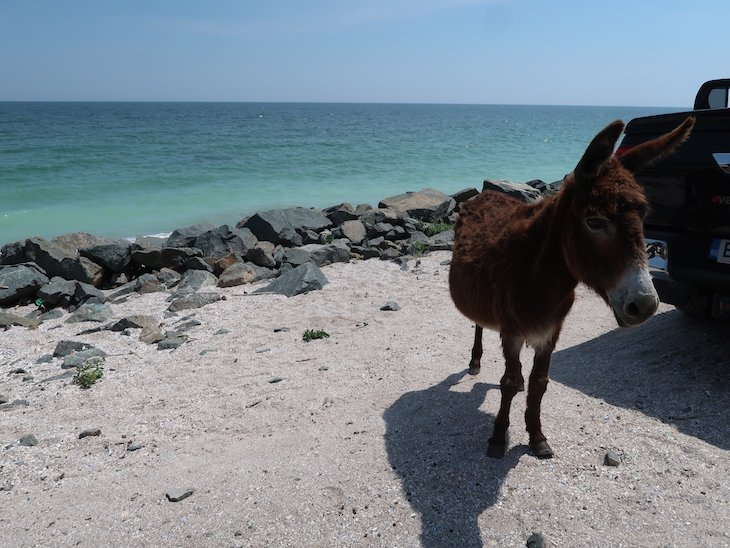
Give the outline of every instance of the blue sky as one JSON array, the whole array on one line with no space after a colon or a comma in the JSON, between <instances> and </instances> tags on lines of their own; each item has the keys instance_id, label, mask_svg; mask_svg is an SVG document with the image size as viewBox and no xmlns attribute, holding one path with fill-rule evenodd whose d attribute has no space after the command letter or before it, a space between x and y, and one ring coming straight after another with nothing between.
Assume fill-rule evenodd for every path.
<instances>
[{"instance_id":1,"label":"blue sky","mask_svg":"<svg viewBox=\"0 0 730 548\"><path fill-rule=\"evenodd\" d=\"M690 107L697 88L706 79L729 77L730 3L726 0L655 0L361 0L0 0L0 100L201 101L300 101L600 105Z\"/></svg>"}]
</instances>

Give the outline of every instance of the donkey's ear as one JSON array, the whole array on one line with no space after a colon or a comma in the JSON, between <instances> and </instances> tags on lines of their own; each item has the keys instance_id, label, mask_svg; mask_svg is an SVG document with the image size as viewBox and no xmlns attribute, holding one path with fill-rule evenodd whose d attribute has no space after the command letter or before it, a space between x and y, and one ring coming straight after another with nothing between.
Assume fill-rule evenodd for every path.
<instances>
[{"instance_id":1,"label":"donkey's ear","mask_svg":"<svg viewBox=\"0 0 730 548\"><path fill-rule=\"evenodd\" d=\"M615 144L623 129L624 125L622 121L618 120L613 122L596 135L588 146L584 154L574 170L575 179L579 187L588 192L592 186L604 163L612 156Z\"/></svg>"},{"instance_id":2,"label":"donkey's ear","mask_svg":"<svg viewBox=\"0 0 730 548\"><path fill-rule=\"evenodd\" d=\"M618 157L621 163L632 173L636 173L653 162L658 160L670 154L682 143L688 138L695 122L695 118L690 116L685 119L684 122L672 131L654 139L641 144L629 149L622 155Z\"/></svg>"}]
</instances>

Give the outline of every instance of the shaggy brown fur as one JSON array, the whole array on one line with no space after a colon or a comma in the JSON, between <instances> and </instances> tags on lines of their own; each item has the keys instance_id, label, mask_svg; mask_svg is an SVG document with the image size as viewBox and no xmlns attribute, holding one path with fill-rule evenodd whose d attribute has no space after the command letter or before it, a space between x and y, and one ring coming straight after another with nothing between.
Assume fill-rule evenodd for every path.
<instances>
[{"instance_id":1,"label":"shaggy brown fur","mask_svg":"<svg viewBox=\"0 0 730 548\"><path fill-rule=\"evenodd\" d=\"M619 158L613 156L613 149L624 125L619 121L610 124L593 139L573 173L566 178L559 193L534 204L528 204L495 192L487 191L464 204L455 228L455 244L449 277L451 296L458 310L477 324L469 373L476 374L480 368L482 327L500 331L506 367L501 383L502 401L489 445L489 456L502 457L506 448L510 403L516 392L524 389L519 353L526 342L535 348L535 360L529 382L526 417L531 447L539 458L553 455L540 426L540 404L546 386L550 358L565 318L573 303L575 286L582 281L609 302L609 295L632 268L646 267L643 233L643 218L647 210L646 197L631 173L669 153L688 137L695 119L689 118L672 132L636 147ZM655 296L650 299L636 300L613 312L621 325L635 325L645 320L656 310Z\"/></svg>"}]
</instances>

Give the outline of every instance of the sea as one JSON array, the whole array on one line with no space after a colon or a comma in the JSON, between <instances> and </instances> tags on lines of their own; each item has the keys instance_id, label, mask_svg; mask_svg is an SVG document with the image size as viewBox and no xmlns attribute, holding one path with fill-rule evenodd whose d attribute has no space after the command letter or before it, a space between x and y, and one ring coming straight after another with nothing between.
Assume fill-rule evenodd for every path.
<instances>
[{"instance_id":1,"label":"sea","mask_svg":"<svg viewBox=\"0 0 730 548\"><path fill-rule=\"evenodd\" d=\"M538 179L548 182L558 180L573 169L591 138L612 120L680 110L663 108L623 107L415 104L277 103L206 103L0 102L0 244L32 236L51 238L64 233L82 231L102 236L131 238L142 235L169 234L173 229L197 223L232 224L260 210L290 206L325 207L343 202L376 204L385 197L429 187L449 194L471 186L480 189L485 178L522 182Z\"/></svg>"}]
</instances>

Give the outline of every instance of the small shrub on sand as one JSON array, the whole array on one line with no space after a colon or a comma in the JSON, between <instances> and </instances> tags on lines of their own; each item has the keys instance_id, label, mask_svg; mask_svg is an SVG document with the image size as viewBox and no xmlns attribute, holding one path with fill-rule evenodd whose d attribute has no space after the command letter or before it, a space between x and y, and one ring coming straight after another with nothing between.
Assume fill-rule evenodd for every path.
<instances>
[{"instance_id":1,"label":"small shrub on sand","mask_svg":"<svg viewBox=\"0 0 730 548\"><path fill-rule=\"evenodd\" d=\"M313 340L327 338L331 335L322 330L306 330L303 334L303 342L309 342Z\"/></svg>"}]
</instances>

